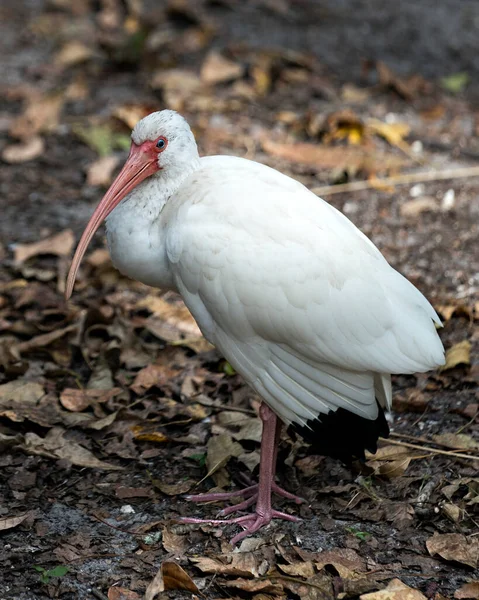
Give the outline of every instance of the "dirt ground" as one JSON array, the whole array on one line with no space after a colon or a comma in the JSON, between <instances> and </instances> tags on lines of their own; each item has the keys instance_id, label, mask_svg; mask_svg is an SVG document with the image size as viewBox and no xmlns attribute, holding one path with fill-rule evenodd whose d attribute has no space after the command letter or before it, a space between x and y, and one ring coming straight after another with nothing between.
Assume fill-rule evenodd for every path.
<instances>
[{"instance_id":1,"label":"dirt ground","mask_svg":"<svg viewBox=\"0 0 479 600\"><path fill-rule=\"evenodd\" d=\"M359 12L347 18L347 2L322 4L321 16L327 20L330 52L312 52L318 5L306 2L128 1L7 0L0 9L4 69L0 105L0 258L0 600L177 598L300 599L361 598L366 600L479 599L479 477L479 173L478 114L472 87L460 72L474 64L475 50L466 27L462 52L450 50L426 66L412 49L409 57L353 39ZM332 459L311 455L306 445L285 435L281 445L279 482L307 500L301 507L278 499L279 508L303 518L300 523L275 522L235 550L228 543L238 528L177 525L175 516L216 516L218 505L193 505L184 499L186 492L237 488L254 475L259 457L258 399L205 340L177 297L124 279L111 267L102 236L98 233L83 267L71 302L63 301L64 280L74 246L93 209L126 156L131 125L148 112L166 107L181 111L193 126L202 153L246 156L284 171L321 193L372 238L390 262L428 296L445 323L440 333L447 351L446 369L422 375L395 377L390 439L381 441L378 454L348 468ZM342 35L353 42L336 55L331 48ZM431 20L438 26L448 15L446 2ZM400 186L383 178L406 177ZM461 31L458 19L450 19L453 31ZM451 169L461 176L441 179ZM378 12L374 27L387 16Z\"/></svg>"}]
</instances>

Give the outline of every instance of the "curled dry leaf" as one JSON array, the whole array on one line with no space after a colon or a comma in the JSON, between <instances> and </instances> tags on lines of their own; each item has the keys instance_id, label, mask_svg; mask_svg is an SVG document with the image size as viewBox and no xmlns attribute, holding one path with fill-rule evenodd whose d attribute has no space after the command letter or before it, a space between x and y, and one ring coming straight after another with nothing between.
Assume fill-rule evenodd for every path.
<instances>
[{"instance_id":1,"label":"curled dry leaf","mask_svg":"<svg viewBox=\"0 0 479 600\"><path fill-rule=\"evenodd\" d=\"M78 466L108 470L122 470L123 468L119 466L109 464L96 458L91 452L78 443L64 438L65 430L58 427L53 427L47 434L44 439L32 432L26 432L22 449L29 454L44 456L54 459L64 459Z\"/></svg>"},{"instance_id":2,"label":"curled dry leaf","mask_svg":"<svg viewBox=\"0 0 479 600\"><path fill-rule=\"evenodd\" d=\"M88 185L97 186L108 187L112 181L113 177L113 173L119 162L119 156L110 155L99 158L89 166L87 170L87 181Z\"/></svg>"},{"instance_id":3,"label":"curled dry leaf","mask_svg":"<svg viewBox=\"0 0 479 600\"><path fill-rule=\"evenodd\" d=\"M17 164L27 162L35 159L42 155L45 149L45 144L43 138L33 135L22 142L6 146L2 152L2 159L9 164Z\"/></svg>"},{"instance_id":4,"label":"curled dry leaf","mask_svg":"<svg viewBox=\"0 0 479 600\"><path fill-rule=\"evenodd\" d=\"M470 365L470 360L471 344L467 339L454 345L446 351L445 358L445 365L437 370L443 371L455 368L456 366L463 365Z\"/></svg>"},{"instance_id":5,"label":"curled dry leaf","mask_svg":"<svg viewBox=\"0 0 479 600\"><path fill-rule=\"evenodd\" d=\"M207 447L206 464L208 471L207 477L211 476L222 467L226 465L230 458L237 457L243 453L243 447L238 442L234 442L231 436L225 433L218 435L214 435L209 439Z\"/></svg>"},{"instance_id":6,"label":"curled dry leaf","mask_svg":"<svg viewBox=\"0 0 479 600\"><path fill-rule=\"evenodd\" d=\"M0 519L0 532L5 530L14 528L24 522L27 518L31 516L31 511L27 512L22 515L14 516L10 516L4 517Z\"/></svg>"},{"instance_id":7,"label":"curled dry leaf","mask_svg":"<svg viewBox=\"0 0 479 600\"><path fill-rule=\"evenodd\" d=\"M16 263L20 264L35 256L42 255L70 256L75 242L75 237L71 229L67 229L53 236L31 244L16 244L14 248L14 258Z\"/></svg>"},{"instance_id":8,"label":"curled dry leaf","mask_svg":"<svg viewBox=\"0 0 479 600\"><path fill-rule=\"evenodd\" d=\"M428 551L431 556L438 555L448 561L452 561L467 565L473 568L477 568L479 561L479 539L473 536L467 537L462 534L440 534L436 533L426 541L426 546Z\"/></svg>"},{"instance_id":9,"label":"curled dry leaf","mask_svg":"<svg viewBox=\"0 0 479 600\"><path fill-rule=\"evenodd\" d=\"M149 585L145 593L144 600L154 600L162 592L170 590L183 590L199 594L199 590L189 575L176 563L169 561L164 561L155 577Z\"/></svg>"},{"instance_id":10,"label":"curled dry leaf","mask_svg":"<svg viewBox=\"0 0 479 600\"><path fill-rule=\"evenodd\" d=\"M200 73L200 76L203 82L207 84L214 84L231 81L242 77L244 70L242 65L226 58L216 51L211 51L207 56L202 65Z\"/></svg>"},{"instance_id":11,"label":"curled dry leaf","mask_svg":"<svg viewBox=\"0 0 479 600\"><path fill-rule=\"evenodd\" d=\"M44 348L69 333L77 330L79 324L73 324L64 328L51 331L47 333L36 336L27 341L18 343L15 347L21 354L39 348Z\"/></svg>"},{"instance_id":12,"label":"curled dry leaf","mask_svg":"<svg viewBox=\"0 0 479 600\"><path fill-rule=\"evenodd\" d=\"M360 600L426 600L426 597L421 592L410 587L405 584L398 579L394 579L389 582L386 588L378 591L360 595Z\"/></svg>"}]
</instances>

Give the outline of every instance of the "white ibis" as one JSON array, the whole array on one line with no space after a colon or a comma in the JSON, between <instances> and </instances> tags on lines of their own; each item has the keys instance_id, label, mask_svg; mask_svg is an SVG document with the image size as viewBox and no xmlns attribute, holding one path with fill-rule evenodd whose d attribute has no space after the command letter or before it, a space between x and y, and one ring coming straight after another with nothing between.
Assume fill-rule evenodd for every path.
<instances>
[{"instance_id":1,"label":"white ibis","mask_svg":"<svg viewBox=\"0 0 479 600\"><path fill-rule=\"evenodd\" d=\"M424 372L444 364L444 350L434 325L441 322L431 305L413 285L390 266L372 242L341 213L292 178L257 162L230 156L199 157L195 140L187 121L174 111L164 110L145 117L134 127L129 158L95 211L80 240L68 276L66 297L71 295L78 267L89 243L102 221L106 219L108 244L113 263L123 274L152 286L178 291L204 334L264 400L259 413L263 423L259 483L239 492L189 496L192 501L224 500L242 495L246 500L221 511L221 517L255 507L237 518L211 520L183 519L189 522L238 523L244 530L232 539L233 544L275 519L298 520L293 516L272 509L271 492L299 502L299 498L275 484L276 451L282 422L289 425L313 445L315 452L343 459L364 456L364 448L375 452L378 436L389 434L384 412L392 403L391 374Z\"/></svg>"}]
</instances>

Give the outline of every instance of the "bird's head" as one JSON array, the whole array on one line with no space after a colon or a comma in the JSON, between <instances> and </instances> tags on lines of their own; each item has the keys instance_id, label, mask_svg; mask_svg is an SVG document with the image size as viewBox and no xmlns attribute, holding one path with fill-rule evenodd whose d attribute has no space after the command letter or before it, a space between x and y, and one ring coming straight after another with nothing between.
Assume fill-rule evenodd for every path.
<instances>
[{"instance_id":1,"label":"bird's head","mask_svg":"<svg viewBox=\"0 0 479 600\"><path fill-rule=\"evenodd\" d=\"M145 179L152 176L173 180L187 172L198 159L198 152L194 136L186 120L172 109L152 113L138 122L131 133L132 142L128 158L120 172L97 207L85 229L76 250L68 275L65 294L67 299L71 296L77 272L84 254L93 236L103 221L128 194Z\"/></svg>"}]
</instances>

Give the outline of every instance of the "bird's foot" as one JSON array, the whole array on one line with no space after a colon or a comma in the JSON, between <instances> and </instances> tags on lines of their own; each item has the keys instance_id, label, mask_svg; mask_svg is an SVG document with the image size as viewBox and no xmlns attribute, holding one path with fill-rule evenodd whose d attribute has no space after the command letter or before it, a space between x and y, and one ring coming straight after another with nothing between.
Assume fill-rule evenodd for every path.
<instances>
[{"instance_id":1,"label":"bird's foot","mask_svg":"<svg viewBox=\"0 0 479 600\"><path fill-rule=\"evenodd\" d=\"M259 488L258 483L245 488L231 492L207 493L203 494L189 495L185 497L188 501L197 502L214 502L230 500L237 497L241 496L250 500L249 506L254 503L258 496ZM305 502L304 499L289 492L278 485L274 481L271 484L271 491L276 494L289 500L291 500L298 504ZM242 510L242 508L238 508L245 503L241 503L230 507L229 508L234 512L238 510ZM223 514L222 510L219 514Z\"/></svg>"},{"instance_id":2,"label":"bird's foot","mask_svg":"<svg viewBox=\"0 0 479 600\"><path fill-rule=\"evenodd\" d=\"M303 520L298 517L276 510L271 510L263 512L257 508L253 513L230 519L205 519L185 517L181 517L177 519L179 522L189 524L203 524L218 525L239 524L244 530L232 538L230 544L235 545L241 540L255 533L268 524L274 519L279 519L297 522ZM249 499L235 507L229 507L241 510L239 506L243 505L247 502L250 506L253 502Z\"/></svg>"}]
</instances>

